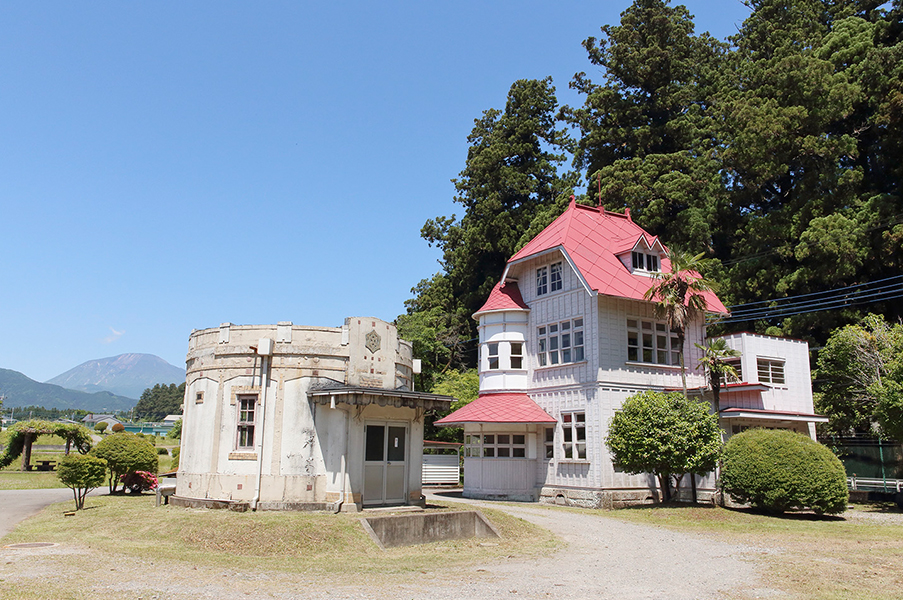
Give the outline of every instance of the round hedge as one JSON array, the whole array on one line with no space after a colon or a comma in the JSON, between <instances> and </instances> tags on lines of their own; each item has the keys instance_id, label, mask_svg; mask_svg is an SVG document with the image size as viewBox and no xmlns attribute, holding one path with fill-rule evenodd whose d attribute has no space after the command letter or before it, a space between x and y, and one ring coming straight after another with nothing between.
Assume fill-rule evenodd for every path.
<instances>
[{"instance_id":1,"label":"round hedge","mask_svg":"<svg viewBox=\"0 0 903 600\"><path fill-rule=\"evenodd\" d=\"M805 435L785 430L751 429L731 437L723 449L723 465L720 483L721 488L736 500L770 512L783 512L790 509L810 508L817 513L838 514L846 509L849 497L844 466L830 450Z\"/></svg>"},{"instance_id":2,"label":"round hedge","mask_svg":"<svg viewBox=\"0 0 903 600\"><path fill-rule=\"evenodd\" d=\"M148 441L128 432L119 432L106 437L92 450L90 454L106 460L110 475L110 491L115 492L120 476L137 471L157 472L158 460L154 446Z\"/></svg>"}]
</instances>

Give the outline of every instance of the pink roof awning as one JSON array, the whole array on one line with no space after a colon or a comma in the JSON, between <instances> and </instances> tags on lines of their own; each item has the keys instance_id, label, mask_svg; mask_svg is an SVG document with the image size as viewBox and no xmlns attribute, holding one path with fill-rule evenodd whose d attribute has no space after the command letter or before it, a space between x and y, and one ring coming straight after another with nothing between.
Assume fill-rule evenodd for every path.
<instances>
[{"instance_id":1,"label":"pink roof awning","mask_svg":"<svg viewBox=\"0 0 903 600\"><path fill-rule=\"evenodd\" d=\"M436 421L435 425L446 426L456 426L466 423L527 424L553 423L557 421L541 408L526 393L488 393L481 395L475 400L445 417Z\"/></svg>"}]
</instances>

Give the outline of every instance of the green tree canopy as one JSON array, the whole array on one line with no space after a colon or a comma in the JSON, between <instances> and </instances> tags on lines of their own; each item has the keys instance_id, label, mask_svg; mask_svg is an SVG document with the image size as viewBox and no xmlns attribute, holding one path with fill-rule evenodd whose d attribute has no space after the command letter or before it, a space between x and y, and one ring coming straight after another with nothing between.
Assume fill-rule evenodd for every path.
<instances>
[{"instance_id":1,"label":"green tree canopy","mask_svg":"<svg viewBox=\"0 0 903 600\"><path fill-rule=\"evenodd\" d=\"M710 413L707 404L687 399L683 394L646 391L629 397L612 419L605 440L614 461L619 467L632 474L651 473L657 477L665 500L669 499L669 481L673 475L677 487L685 473L703 474L714 469L721 444L721 433L716 415Z\"/></svg>"},{"instance_id":2,"label":"green tree canopy","mask_svg":"<svg viewBox=\"0 0 903 600\"><path fill-rule=\"evenodd\" d=\"M91 490L103 484L106 473L107 464L104 459L87 455L70 455L60 461L57 470L59 480L73 491L77 511L84 508L85 497Z\"/></svg>"},{"instance_id":3,"label":"green tree canopy","mask_svg":"<svg viewBox=\"0 0 903 600\"><path fill-rule=\"evenodd\" d=\"M181 414L181 407L184 401L185 383L177 384L157 384L150 388L145 389L135 408L135 414L137 418L152 421L159 421L171 414Z\"/></svg>"},{"instance_id":4,"label":"green tree canopy","mask_svg":"<svg viewBox=\"0 0 903 600\"><path fill-rule=\"evenodd\" d=\"M115 493L118 486L120 476L137 471L147 471L156 474L158 467L158 457L154 446L147 440L134 434L125 432L120 432L105 437L91 452L92 455L106 460L109 473L109 485L110 493Z\"/></svg>"},{"instance_id":5,"label":"green tree canopy","mask_svg":"<svg viewBox=\"0 0 903 600\"><path fill-rule=\"evenodd\" d=\"M848 435L855 432L870 433L879 424L882 432L899 440L903 438L903 416L897 407L902 407L900 390L903 386L903 323L888 324L881 315L869 314L858 323L836 329L818 355L816 377L820 389L815 398L816 409L831 419L823 430L830 434Z\"/></svg>"}]
</instances>

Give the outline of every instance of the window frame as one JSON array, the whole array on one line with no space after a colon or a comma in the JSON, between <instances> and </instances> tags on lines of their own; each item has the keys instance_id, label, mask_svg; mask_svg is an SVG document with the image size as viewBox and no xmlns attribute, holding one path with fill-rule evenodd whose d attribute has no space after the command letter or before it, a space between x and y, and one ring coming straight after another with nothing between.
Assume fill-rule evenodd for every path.
<instances>
[{"instance_id":1,"label":"window frame","mask_svg":"<svg viewBox=\"0 0 903 600\"><path fill-rule=\"evenodd\" d=\"M487 352L487 370L500 370L499 342L489 342L486 344Z\"/></svg>"},{"instance_id":2,"label":"window frame","mask_svg":"<svg viewBox=\"0 0 903 600\"><path fill-rule=\"evenodd\" d=\"M586 351L585 320L582 316L570 319L537 326L537 367L552 367L586 362Z\"/></svg>"},{"instance_id":3,"label":"window frame","mask_svg":"<svg viewBox=\"0 0 903 600\"><path fill-rule=\"evenodd\" d=\"M563 290L563 263L559 261L550 265L549 276L549 291L550 293Z\"/></svg>"},{"instance_id":4,"label":"window frame","mask_svg":"<svg viewBox=\"0 0 903 600\"><path fill-rule=\"evenodd\" d=\"M572 411L561 412L560 419L562 434L559 446L561 450L561 459L572 461L588 461L587 449L586 418L586 410L576 410ZM582 445L582 457L580 450Z\"/></svg>"},{"instance_id":5,"label":"window frame","mask_svg":"<svg viewBox=\"0 0 903 600\"><path fill-rule=\"evenodd\" d=\"M677 334L673 330L669 330L665 322L637 317L628 317L626 321L627 341L627 363L652 364L667 367L679 367L680 363ZM665 344L663 348L659 346L664 338ZM631 334L636 334L633 338Z\"/></svg>"},{"instance_id":6,"label":"window frame","mask_svg":"<svg viewBox=\"0 0 903 600\"><path fill-rule=\"evenodd\" d=\"M509 342L509 352L510 370L525 370L524 361L524 342L520 341ZM518 352L514 352L516 348ZM517 366L514 366L516 362Z\"/></svg>"},{"instance_id":7,"label":"window frame","mask_svg":"<svg viewBox=\"0 0 903 600\"><path fill-rule=\"evenodd\" d=\"M500 458L509 459L527 459L527 434L512 432L489 432L465 434L463 453L465 458L496 459Z\"/></svg>"},{"instance_id":8,"label":"window frame","mask_svg":"<svg viewBox=\"0 0 903 600\"><path fill-rule=\"evenodd\" d=\"M660 255L651 251L647 252L635 250L631 252L631 266L633 272L652 273L657 273L661 271L661 262Z\"/></svg>"},{"instance_id":9,"label":"window frame","mask_svg":"<svg viewBox=\"0 0 903 600\"><path fill-rule=\"evenodd\" d=\"M256 439L256 418L258 410L258 394L244 393L236 395L237 422L236 427L236 439L235 446L236 450L254 450ZM248 441L248 436L250 436L250 446L243 443ZM246 407L245 402L251 403Z\"/></svg>"},{"instance_id":10,"label":"window frame","mask_svg":"<svg viewBox=\"0 0 903 600\"><path fill-rule=\"evenodd\" d=\"M785 360L780 359L756 356L756 362L757 378L759 383L765 383L775 385L786 386ZM766 368L763 370L763 364ZM765 374L763 379L763 372Z\"/></svg>"},{"instance_id":11,"label":"window frame","mask_svg":"<svg viewBox=\"0 0 903 600\"><path fill-rule=\"evenodd\" d=\"M536 269L536 296L546 295L548 292L548 266L544 266Z\"/></svg>"}]
</instances>

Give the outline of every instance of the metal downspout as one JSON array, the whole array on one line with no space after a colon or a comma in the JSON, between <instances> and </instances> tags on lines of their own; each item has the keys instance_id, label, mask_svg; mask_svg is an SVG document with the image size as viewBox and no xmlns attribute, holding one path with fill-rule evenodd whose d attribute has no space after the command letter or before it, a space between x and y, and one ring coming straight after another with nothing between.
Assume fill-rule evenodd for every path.
<instances>
[{"instance_id":1,"label":"metal downspout","mask_svg":"<svg viewBox=\"0 0 903 600\"><path fill-rule=\"evenodd\" d=\"M268 382L268 369L269 365L268 360L269 356L262 354L261 377L261 396L260 419L260 430L258 456L258 469L255 486L255 494L251 502L251 510L256 511L260 496L260 490L262 478L264 442L265 430L264 426L266 410L266 405Z\"/></svg>"}]
</instances>

